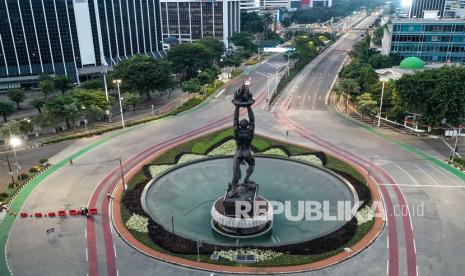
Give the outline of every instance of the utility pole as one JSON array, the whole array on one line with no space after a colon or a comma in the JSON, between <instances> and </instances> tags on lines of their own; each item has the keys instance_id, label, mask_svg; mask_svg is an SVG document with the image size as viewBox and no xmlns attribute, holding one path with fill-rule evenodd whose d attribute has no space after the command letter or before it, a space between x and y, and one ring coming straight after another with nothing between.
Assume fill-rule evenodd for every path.
<instances>
[{"instance_id":1,"label":"utility pole","mask_svg":"<svg viewBox=\"0 0 465 276\"><path fill-rule=\"evenodd\" d=\"M121 175L121 178L124 190L125 190L126 192L127 188L124 177L124 173L122 164L122 160L121 157L118 158Z\"/></svg>"},{"instance_id":2,"label":"utility pole","mask_svg":"<svg viewBox=\"0 0 465 276\"><path fill-rule=\"evenodd\" d=\"M12 172L10 161L7 153L5 153L7 164L8 164L9 172L10 175L12 180L12 183L15 184L14 176L13 175L13 170Z\"/></svg>"},{"instance_id":3,"label":"utility pole","mask_svg":"<svg viewBox=\"0 0 465 276\"><path fill-rule=\"evenodd\" d=\"M381 100L380 99L379 113L377 126L380 127L381 116L382 108L384 93L385 86L385 82L383 79L382 83Z\"/></svg>"}]
</instances>

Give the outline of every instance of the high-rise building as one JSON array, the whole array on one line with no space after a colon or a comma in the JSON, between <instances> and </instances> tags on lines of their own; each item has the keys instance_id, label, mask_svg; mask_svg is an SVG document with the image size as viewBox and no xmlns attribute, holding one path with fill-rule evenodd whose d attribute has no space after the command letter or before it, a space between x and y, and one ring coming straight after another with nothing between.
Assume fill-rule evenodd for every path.
<instances>
[{"instance_id":1,"label":"high-rise building","mask_svg":"<svg viewBox=\"0 0 465 276\"><path fill-rule=\"evenodd\" d=\"M175 37L181 42L193 41L205 37L214 37L222 41L228 46L228 37L236 32L240 32L240 0L215 0L209 1L187 0L161 0L160 5L161 9L162 27L162 34L163 38Z\"/></svg>"},{"instance_id":2,"label":"high-rise building","mask_svg":"<svg viewBox=\"0 0 465 276\"><path fill-rule=\"evenodd\" d=\"M162 55L159 0L0 0L0 84L27 82L34 82L39 74L43 73L61 75L68 75L74 82L78 82L80 76L100 72L102 65L113 65L130 56L137 53L144 53L158 57Z\"/></svg>"},{"instance_id":3,"label":"high-rise building","mask_svg":"<svg viewBox=\"0 0 465 276\"><path fill-rule=\"evenodd\" d=\"M258 12L260 7L260 1L258 0L240 0L240 9L241 11L252 12Z\"/></svg>"},{"instance_id":4,"label":"high-rise building","mask_svg":"<svg viewBox=\"0 0 465 276\"><path fill-rule=\"evenodd\" d=\"M383 54L397 53L404 58L412 56L417 57L427 62L465 62L465 20L455 19L394 19L385 31L383 39Z\"/></svg>"},{"instance_id":5,"label":"high-rise building","mask_svg":"<svg viewBox=\"0 0 465 276\"><path fill-rule=\"evenodd\" d=\"M443 17L445 5L446 0L413 0L411 6L410 5L409 17L412 18L423 18L425 14L425 11L437 11L437 13L439 17Z\"/></svg>"}]
</instances>

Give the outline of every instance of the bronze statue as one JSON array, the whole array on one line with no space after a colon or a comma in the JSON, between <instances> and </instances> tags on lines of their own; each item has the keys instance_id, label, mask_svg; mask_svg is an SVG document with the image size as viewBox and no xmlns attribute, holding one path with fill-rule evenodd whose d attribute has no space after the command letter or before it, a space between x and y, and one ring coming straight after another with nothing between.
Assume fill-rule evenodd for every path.
<instances>
[{"instance_id":1,"label":"bronze statue","mask_svg":"<svg viewBox=\"0 0 465 276\"><path fill-rule=\"evenodd\" d=\"M237 147L234 158L233 165L233 176L230 188L228 192L228 197L242 197L246 194L241 195L237 193L244 193L245 190L256 189L256 186L254 182L250 180L250 177L254 171L255 161L251 151L251 144L254 136L255 124L255 117L251 105L255 102L247 86L243 85L235 94L233 104L235 104L234 121L233 125L234 127L234 137ZM247 164L248 166L244 180L244 183L242 184L243 188L238 191L239 182L241 178L240 164ZM245 119L239 120L239 115L241 106L247 108L249 120Z\"/></svg>"}]
</instances>

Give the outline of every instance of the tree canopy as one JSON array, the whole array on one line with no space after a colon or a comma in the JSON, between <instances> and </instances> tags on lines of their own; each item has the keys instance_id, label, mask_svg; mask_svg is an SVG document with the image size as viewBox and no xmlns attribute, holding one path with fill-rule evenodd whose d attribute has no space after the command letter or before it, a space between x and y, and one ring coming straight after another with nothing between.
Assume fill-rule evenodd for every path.
<instances>
[{"instance_id":1,"label":"tree canopy","mask_svg":"<svg viewBox=\"0 0 465 276\"><path fill-rule=\"evenodd\" d=\"M209 52L208 48L204 45L199 43L184 43L173 46L168 52L167 58L173 68L174 72L181 74L183 79L189 79L197 75L198 71L207 68L211 66L214 58L214 54Z\"/></svg>"},{"instance_id":2,"label":"tree canopy","mask_svg":"<svg viewBox=\"0 0 465 276\"><path fill-rule=\"evenodd\" d=\"M215 62L220 62L220 61L223 56L225 52L225 46L223 42L213 37L205 37L201 39L196 42L206 47L207 50L211 53L214 58Z\"/></svg>"},{"instance_id":3,"label":"tree canopy","mask_svg":"<svg viewBox=\"0 0 465 276\"><path fill-rule=\"evenodd\" d=\"M166 60L156 59L147 55L142 55L138 54L115 65L111 74L112 79L122 79L122 86L132 91L136 91L142 94L145 94L149 101L151 97L149 92L156 90L163 90L168 88L167 85L168 81L171 77L170 67Z\"/></svg>"},{"instance_id":4,"label":"tree canopy","mask_svg":"<svg viewBox=\"0 0 465 276\"><path fill-rule=\"evenodd\" d=\"M405 75L396 82L396 88L402 101L408 109L408 111L422 114L421 119L424 122L432 126L438 126L445 117L450 124L456 125L465 123L465 89L462 87L465 82L465 67L442 67L442 68L431 70L427 70L410 75Z\"/></svg>"},{"instance_id":5,"label":"tree canopy","mask_svg":"<svg viewBox=\"0 0 465 276\"><path fill-rule=\"evenodd\" d=\"M12 89L7 92L7 96L10 100L11 101L16 103L17 107L17 109L20 109L20 104L27 98L23 89Z\"/></svg>"},{"instance_id":6,"label":"tree canopy","mask_svg":"<svg viewBox=\"0 0 465 276\"><path fill-rule=\"evenodd\" d=\"M59 90L62 94L63 96L67 90L68 91L71 87L70 83L70 79L67 76L63 75L59 75L54 78L53 81L55 89Z\"/></svg>"},{"instance_id":7,"label":"tree canopy","mask_svg":"<svg viewBox=\"0 0 465 276\"><path fill-rule=\"evenodd\" d=\"M14 112L14 108L12 104L8 101L2 100L0 100L0 114L2 115L4 122L7 122L7 117L13 113Z\"/></svg>"},{"instance_id":8,"label":"tree canopy","mask_svg":"<svg viewBox=\"0 0 465 276\"><path fill-rule=\"evenodd\" d=\"M183 91L190 93L196 93L200 91L201 89L201 85L198 79L196 78L192 78L183 85Z\"/></svg>"}]
</instances>

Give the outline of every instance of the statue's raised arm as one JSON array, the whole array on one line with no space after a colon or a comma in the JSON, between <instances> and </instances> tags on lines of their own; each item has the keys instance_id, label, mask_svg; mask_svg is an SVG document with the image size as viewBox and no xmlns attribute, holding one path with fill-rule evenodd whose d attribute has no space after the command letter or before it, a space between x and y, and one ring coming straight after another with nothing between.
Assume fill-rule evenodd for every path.
<instances>
[{"instance_id":1,"label":"statue's raised arm","mask_svg":"<svg viewBox=\"0 0 465 276\"><path fill-rule=\"evenodd\" d=\"M255 118L254 113L250 105L248 106L247 107L249 119L249 130L253 132L254 132L255 126Z\"/></svg>"}]
</instances>

